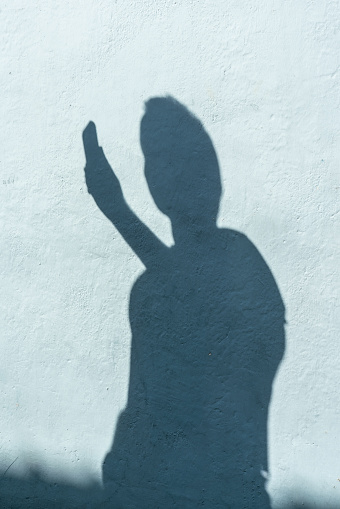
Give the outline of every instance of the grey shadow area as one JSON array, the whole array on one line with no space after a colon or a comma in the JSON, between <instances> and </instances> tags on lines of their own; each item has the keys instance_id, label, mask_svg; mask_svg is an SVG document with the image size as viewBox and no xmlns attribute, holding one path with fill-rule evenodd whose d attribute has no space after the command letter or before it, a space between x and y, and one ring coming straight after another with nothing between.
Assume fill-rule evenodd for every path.
<instances>
[{"instance_id":1,"label":"grey shadow area","mask_svg":"<svg viewBox=\"0 0 340 509\"><path fill-rule=\"evenodd\" d=\"M301 492L293 491L287 498L287 502L282 509L338 509L339 503L329 501L331 500L326 501L327 495L323 497L317 495L317 500L315 500L316 497L306 491L303 495Z\"/></svg>"},{"instance_id":2,"label":"grey shadow area","mask_svg":"<svg viewBox=\"0 0 340 509\"><path fill-rule=\"evenodd\" d=\"M270 502L265 487L265 474L268 470L267 453L267 422L273 381L285 349L284 305L272 273L257 249L245 235L231 229L219 229L216 223L222 189L218 159L211 139L201 123L187 108L171 97L151 98L146 104L140 131L140 141L145 160L145 177L156 205L171 221L174 243L170 248L164 245L134 213L126 203L119 181L98 144L95 125L91 122L83 132L86 161L85 171L88 190L100 209L113 224L146 267L131 290L129 312L132 335L128 402L118 421L111 449L103 465L106 505L115 509L198 508L270 508Z\"/></svg>"},{"instance_id":3,"label":"grey shadow area","mask_svg":"<svg viewBox=\"0 0 340 509\"><path fill-rule=\"evenodd\" d=\"M82 489L69 485L58 482L48 481L37 475L32 475L28 478L24 479L9 477L4 477L0 478L0 509L91 509L103 507L104 499L104 491L99 485L95 484L87 486Z\"/></svg>"}]
</instances>

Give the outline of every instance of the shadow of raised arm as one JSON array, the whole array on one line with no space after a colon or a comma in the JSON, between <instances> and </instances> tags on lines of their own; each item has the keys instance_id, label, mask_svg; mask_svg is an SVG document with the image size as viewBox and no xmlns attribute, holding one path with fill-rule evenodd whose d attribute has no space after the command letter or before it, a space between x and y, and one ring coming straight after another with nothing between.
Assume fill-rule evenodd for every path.
<instances>
[{"instance_id":1,"label":"shadow of raised arm","mask_svg":"<svg viewBox=\"0 0 340 509\"><path fill-rule=\"evenodd\" d=\"M89 122L83 133L83 142L86 159L85 174L86 182L89 194L91 194L98 207L113 224L146 267L150 267L155 264L157 264L168 249L158 238L135 214L130 208L126 202L118 179L108 162L102 148L98 144L95 123Z\"/></svg>"}]
</instances>

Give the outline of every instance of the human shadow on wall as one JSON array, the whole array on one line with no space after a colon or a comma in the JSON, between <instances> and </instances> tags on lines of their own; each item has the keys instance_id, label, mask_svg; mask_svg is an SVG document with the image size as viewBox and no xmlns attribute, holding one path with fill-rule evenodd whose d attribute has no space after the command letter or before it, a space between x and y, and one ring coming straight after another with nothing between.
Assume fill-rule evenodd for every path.
<instances>
[{"instance_id":1,"label":"human shadow on wall","mask_svg":"<svg viewBox=\"0 0 340 509\"><path fill-rule=\"evenodd\" d=\"M86 180L89 191L99 208L114 225L146 267L131 291L129 313L132 335L130 376L127 406L120 416L111 449L102 468L108 506L116 509L191 508L270 508L264 477L267 470L267 420L273 380L284 352L284 306L277 286L269 268L255 247L246 236L234 230L217 228L216 223L222 189L217 156L209 136L198 119L172 97L149 99L141 124L140 139L145 161L145 176L152 196L157 206L171 221L174 243L170 248L163 244L133 212L126 203L118 180L98 145L95 126L91 121L83 133L86 158Z\"/></svg>"}]
</instances>

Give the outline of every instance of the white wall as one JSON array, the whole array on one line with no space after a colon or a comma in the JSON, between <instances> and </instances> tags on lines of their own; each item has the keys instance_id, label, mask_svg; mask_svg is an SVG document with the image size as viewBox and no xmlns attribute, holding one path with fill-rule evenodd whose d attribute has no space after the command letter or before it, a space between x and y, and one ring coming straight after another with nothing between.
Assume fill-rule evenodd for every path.
<instances>
[{"instance_id":1,"label":"white wall","mask_svg":"<svg viewBox=\"0 0 340 509\"><path fill-rule=\"evenodd\" d=\"M339 209L339 1L182 0L173 1L87 0L52 2L13 0L1 3L1 80L0 87L2 130L1 169L1 258L0 475L15 460L6 476L24 477L34 467L46 478L78 485L100 480L102 460L110 447L117 417L126 402L129 372L130 332L127 312L130 288L144 267L87 194L83 172L85 162L80 134L90 119L96 121L100 142L121 181L128 203L167 245L173 243L168 219L157 210L143 177L143 159L139 143L139 127L144 101L153 96L171 94L196 114L209 132L218 154L224 187L218 225L241 230L253 241L266 260L280 288L287 312L287 351L275 383L270 415L270 450L271 478L268 486L274 507L282 507L291 501L340 506L340 369L337 327L339 310L336 306L339 258L337 216Z\"/></svg>"}]
</instances>

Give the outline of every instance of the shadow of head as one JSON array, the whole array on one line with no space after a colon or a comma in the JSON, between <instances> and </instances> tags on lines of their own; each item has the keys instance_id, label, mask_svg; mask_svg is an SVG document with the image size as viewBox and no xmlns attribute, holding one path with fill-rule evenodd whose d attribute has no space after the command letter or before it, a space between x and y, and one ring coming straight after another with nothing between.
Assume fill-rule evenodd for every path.
<instances>
[{"instance_id":1,"label":"shadow of head","mask_svg":"<svg viewBox=\"0 0 340 509\"><path fill-rule=\"evenodd\" d=\"M183 105L171 97L149 99L145 105L146 109L141 122L140 140L145 159L145 174L150 191L157 206L174 224L182 220L184 216L196 222L209 222L216 221L222 189L218 162L216 153L211 140L200 121Z\"/></svg>"}]
</instances>

